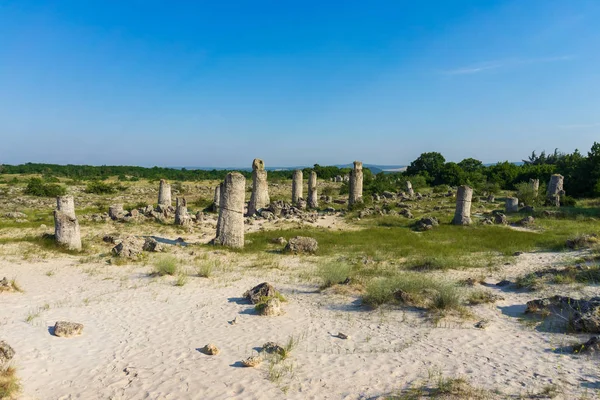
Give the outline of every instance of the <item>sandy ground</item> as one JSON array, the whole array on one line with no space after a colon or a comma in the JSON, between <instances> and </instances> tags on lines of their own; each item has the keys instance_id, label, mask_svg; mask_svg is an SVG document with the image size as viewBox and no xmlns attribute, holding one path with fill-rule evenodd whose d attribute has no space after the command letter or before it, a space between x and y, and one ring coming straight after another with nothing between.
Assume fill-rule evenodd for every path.
<instances>
[{"instance_id":1,"label":"sandy ground","mask_svg":"<svg viewBox=\"0 0 600 400\"><path fill-rule=\"evenodd\" d=\"M557 398L572 399L584 395L594 399L600 384L598 361L587 356L575 356L555 350L577 341L585 341L589 336L570 336L533 329L519 319L527 301L541 295L501 289L491 285L501 279L555 264L573 255L566 253L521 254L511 266L489 274L486 280L493 291L505 297L501 302L472 308L478 319L489 319L490 327L485 330L474 329L472 320L457 322L433 322L418 310L392 309L369 311L360 306L359 299L316 291L316 286L295 282L288 275L299 272L303 264L291 255L285 274L278 270L259 270L242 273L234 268L210 278L191 277L184 287L175 287L173 277L150 278L150 266L114 266L102 264L81 264L76 257L54 258L37 262L16 261L9 257L0 261L0 276L15 277L25 293L0 293L0 336L16 349L15 363L23 386L21 399L359 399L374 398L425 381L432 371L439 370L447 377L466 376L473 385L502 392L501 398L540 392L550 384L559 385L561 393ZM288 299L283 317L264 317L256 315L252 306L241 299L242 292L265 280L274 283ZM258 368L242 368L238 362L256 353L256 349L269 340L284 344L292 336L300 341L290 357L279 367L283 372L279 379L270 378L268 360ZM58 319L85 324L83 336L65 339L53 336L50 329ZM207 356L197 350L208 343L215 343L222 351L218 356ZM351 335L347 341L334 337L339 331ZM27 323L28 315L40 314ZM230 323L237 316L237 324Z\"/></svg>"}]
</instances>

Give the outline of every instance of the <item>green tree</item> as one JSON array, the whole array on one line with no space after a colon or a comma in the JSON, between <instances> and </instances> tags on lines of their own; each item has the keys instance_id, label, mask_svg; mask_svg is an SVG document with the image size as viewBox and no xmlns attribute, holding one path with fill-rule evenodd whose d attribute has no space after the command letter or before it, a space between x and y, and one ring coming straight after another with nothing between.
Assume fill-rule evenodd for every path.
<instances>
[{"instance_id":1,"label":"green tree","mask_svg":"<svg viewBox=\"0 0 600 400\"><path fill-rule=\"evenodd\" d=\"M409 175L421 175L425 176L429 184L433 183L436 179L443 168L445 163L445 158L439 152L426 152L428 153L423 153L407 167L406 174Z\"/></svg>"}]
</instances>

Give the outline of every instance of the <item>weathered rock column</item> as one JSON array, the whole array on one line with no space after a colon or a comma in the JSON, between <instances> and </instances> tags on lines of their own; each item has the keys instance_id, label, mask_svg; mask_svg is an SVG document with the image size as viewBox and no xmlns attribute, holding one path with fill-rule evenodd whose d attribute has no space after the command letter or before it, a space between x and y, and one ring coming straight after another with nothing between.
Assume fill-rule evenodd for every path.
<instances>
[{"instance_id":1,"label":"weathered rock column","mask_svg":"<svg viewBox=\"0 0 600 400\"><path fill-rule=\"evenodd\" d=\"M244 247L244 218L245 194L245 179L242 174L235 172L227 175L221 186L220 193L220 199L219 214L216 237L214 242L225 246L240 248Z\"/></svg>"},{"instance_id":2,"label":"weathered rock column","mask_svg":"<svg viewBox=\"0 0 600 400\"><path fill-rule=\"evenodd\" d=\"M176 197L176 202L175 225L180 225L182 226L187 225L191 222L191 218L188 214L187 207L187 203L184 197L180 198Z\"/></svg>"},{"instance_id":3,"label":"weathered rock column","mask_svg":"<svg viewBox=\"0 0 600 400\"><path fill-rule=\"evenodd\" d=\"M452 224L457 225L471 225L471 207L472 201L473 189L467 186L459 186L456 197L456 206L455 215Z\"/></svg>"},{"instance_id":4,"label":"weathered rock column","mask_svg":"<svg viewBox=\"0 0 600 400\"><path fill-rule=\"evenodd\" d=\"M414 195L414 191L412 185L413 184L409 181L406 181L406 191L408 196L412 198Z\"/></svg>"},{"instance_id":5,"label":"weathered rock column","mask_svg":"<svg viewBox=\"0 0 600 400\"><path fill-rule=\"evenodd\" d=\"M529 184L535 198L539 197L538 196L539 188L539 179L530 179L529 182Z\"/></svg>"},{"instance_id":6,"label":"weathered rock column","mask_svg":"<svg viewBox=\"0 0 600 400\"><path fill-rule=\"evenodd\" d=\"M171 192L171 185L168 183L163 179L161 179L160 182L159 190L158 203L159 205L170 206L172 205Z\"/></svg>"},{"instance_id":7,"label":"weathered rock column","mask_svg":"<svg viewBox=\"0 0 600 400\"><path fill-rule=\"evenodd\" d=\"M215 187L213 205L213 212L219 212L220 199L220 195L221 185L219 185Z\"/></svg>"},{"instance_id":8,"label":"weathered rock column","mask_svg":"<svg viewBox=\"0 0 600 400\"><path fill-rule=\"evenodd\" d=\"M506 213L514 213L518 212L519 202L518 198L514 197L510 197L506 199L505 208Z\"/></svg>"},{"instance_id":9,"label":"weathered rock column","mask_svg":"<svg viewBox=\"0 0 600 400\"><path fill-rule=\"evenodd\" d=\"M560 205L560 196L565 194L563 187L564 183L564 177L559 174L552 175L548 185L547 196L547 203L554 206L559 207Z\"/></svg>"},{"instance_id":10,"label":"weathered rock column","mask_svg":"<svg viewBox=\"0 0 600 400\"><path fill-rule=\"evenodd\" d=\"M302 170L296 170L293 175L292 182L292 203L295 207L298 203L299 199L303 198L303 175Z\"/></svg>"},{"instance_id":11,"label":"weathered rock column","mask_svg":"<svg viewBox=\"0 0 600 400\"><path fill-rule=\"evenodd\" d=\"M74 200L72 196L59 196L57 199L57 208L54 212L55 228L55 239L58 244L72 250L81 250L82 246L80 232L80 228L75 213Z\"/></svg>"},{"instance_id":12,"label":"weathered rock column","mask_svg":"<svg viewBox=\"0 0 600 400\"><path fill-rule=\"evenodd\" d=\"M317 180L317 174L315 171L311 171L309 176L308 185L308 196L307 203L309 208L318 208Z\"/></svg>"},{"instance_id":13,"label":"weathered rock column","mask_svg":"<svg viewBox=\"0 0 600 400\"><path fill-rule=\"evenodd\" d=\"M252 175L253 183L253 188L248 208L248 215L250 216L255 214L259 210L267 206L270 202L268 190L267 172L264 168L264 161L259 159L254 159L252 166L253 171Z\"/></svg>"},{"instance_id":14,"label":"weathered rock column","mask_svg":"<svg viewBox=\"0 0 600 400\"><path fill-rule=\"evenodd\" d=\"M349 205L363 202L363 166L362 162L354 161L354 167L350 174L349 181Z\"/></svg>"}]
</instances>

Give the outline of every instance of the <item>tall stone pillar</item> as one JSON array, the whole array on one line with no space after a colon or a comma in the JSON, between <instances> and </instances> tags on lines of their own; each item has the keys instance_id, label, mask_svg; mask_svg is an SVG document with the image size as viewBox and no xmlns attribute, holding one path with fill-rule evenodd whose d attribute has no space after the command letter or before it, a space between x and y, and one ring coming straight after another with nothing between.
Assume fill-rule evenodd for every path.
<instances>
[{"instance_id":1,"label":"tall stone pillar","mask_svg":"<svg viewBox=\"0 0 600 400\"><path fill-rule=\"evenodd\" d=\"M467 186L459 186L456 197L456 207L455 214L454 218L452 222L455 225L471 225L471 207L472 201L473 189Z\"/></svg>"},{"instance_id":2,"label":"tall stone pillar","mask_svg":"<svg viewBox=\"0 0 600 400\"><path fill-rule=\"evenodd\" d=\"M363 200L363 166L362 162L354 161L354 167L350 174L349 183L349 205L353 205L357 203L361 203Z\"/></svg>"},{"instance_id":3,"label":"tall stone pillar","mask_svg":"<svg viewBox=\"0 0 600 400\"><path fill-rule=\"evenodd\" d=\"M317 180L317 174L315 171L311 171L308 182L308 196L307 203L309 208L318 208Z\"/></svg>"},{"instance_id":4,"label":"tall stone pillar","mask_svg":"<svg viewBox=\"0 0 600 400\"><path fill-rule=\"evenodd\" d=\"M245 194L245 182L246 180L242 174L234 172L228 174L221 186L220 193L219 215L215 243L234 248L242 248L244 245L244 216Z\"/></svg>"},{"instance_id":5,"label":"tall stone pillar","mask_svg":"<svg viewBox=\"0 0 600 400\"><path fill-rule=\"evenodd\" d=\"M248 215L250 216L255 214L259 210L267 206L270 202L268 190L267 173L265 169L263 160L258 159L254 159L252 166L253 171L252 175L253 183L253 188L248 208Z\"/></svg>"},{"instance_id":6,"label":"tall stone pillar","mask_svg":"<svg viewBox=\"0 0 600 400\"><path fill-rule=\"evenodd\" d=\"M55 228L55 239L58 244L72 250L81 250L82 246L80 232L80 228L75 213L74 200L72 196L59 196L57 199L57 208L54 212Z\"/></svg>"}]
</instances>

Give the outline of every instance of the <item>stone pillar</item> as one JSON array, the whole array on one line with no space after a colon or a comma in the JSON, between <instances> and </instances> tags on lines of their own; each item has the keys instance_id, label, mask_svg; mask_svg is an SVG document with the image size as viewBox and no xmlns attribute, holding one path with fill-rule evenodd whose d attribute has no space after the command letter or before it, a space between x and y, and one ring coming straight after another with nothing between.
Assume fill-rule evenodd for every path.
<instances>
[{"instance_id":1,"label":"stone pillar","mask_svg":"<svg viewBox=\"0 0 600 400\"><path fill-rule=\"evenodd\" d=\"M536 198L538 197L539 187L539 179L530 179L529 182L530 187L533 193L534 198Z\"/></svg>"},{"instance_id":2,"label":"stone pillar","mask_svg":"<svg viewBox=\"0 0 600 400\"><path fill-rule=\"evenodd\" d=\"M293 175L292 182L292 203L295 207L298 203L299 199L303 198L303 175L302 170L296 170Z\"/></svg>"},{"instance_id":3,"label":"stone pillar","mask_svg":"<svg viewBox=\"0 0 600 400\"><path fill-rule=\"evenodd\" d=\"M57 208L54 212L55 228L55 239L58 244L67 248L70 250L81 250L82 246L80 232L80 228L75 213L74 200L72 196L59 196L57 199Z\"/></svg>"},{"instance_id":4,"label":"stone pillar","mask_svg":"<svg viewBox=\"0 0 600 400\"><path fill-rule=\"evenodd\" d=\"M560 206L560 196L565 194L563 186L564 184L564 177L559 174L552 175L548 185L547 194L547 204L558 207Z\"/></svg>"},{"instance_id":5,"label":"stone pillar","mask_svg":"<svg viewBox=\"0 0 600 400\"><path fill-rule=\"evenodd\" d=\"M311 171L309 176L308 185L308 196L307 203L309 208L318 208L317 180L317 174L315 171Z\"/></svg>"},{"instance_id":6,"label":"stone pillar","mask_svg":"<svg viewBox=\"0 0 600 400\"><path fill-rule=\"evenodd\" d=\"M176 202L175 225L179 225L183 226L188 224L192 221L188 214L187 207L187 203L184 197L180 198L176 197Z\"/></svg>"},{"instance_id":7,"label":"stone pillar","mask_svg":"<svg viewBox=\"0 0 600 400\"><path fill-rule=\"evenodd\" d=\"M505 207L506 213L514 213L518 212L519 202L518 198L512 197L510 197L506 199Z\"/></svg>"},{"instance_id":8,"label":"stone pillar","mask_svg":"<svg viewBox=\"0 0 600 400\"><path fill-rule=\"evenodd\" d=\"M219 185L215 187L213 205L213 211L215 212L219 212L220 196L221 185Z\"/></svg>"},{"instance_id":9,"label":"stone pillar","mask_svg":"<svg viewBox=\"0 0 600 400\"><path fill-rule=\"evenodd\" d=\"M472 201L473 189L467 186L459 186L456 197L456 206L455 215L452 224L457 225L471 225L471 205Z\"/></svg>"},{"instance_id":10,"label":"stone pillar","mask_svg":"<svg viewBox=\"0 0 600 400\"><path fill-rule=\"evenodd\" d=\"M362 162L354 161L354 167L350 174L349 183L349 205L351 205L362 202L363 190L363 167Z\"/></svg>"},{"instance_id":11,"label":"stone pillar","mask_svg":"<svg viewBox=\"0 0 600 400\"><path fill-rule=\"evenodd\" d=\"M414 195L414 191L412 185L413 184L409 181L406 181L406 191L408 196L412 198Z\"/></svg>"},{"instance_id":12,"label":"stone pillar","mask_svg":"<svg viewBox=\"0 0 600 400\"><path fill-rule=\"evenodd\" d=\"M267 172L264 168L264 161L259 159L254 159L252 166L253 171L252 175L253 183L253 188L248 208L248 215L251 216L255 214L259 210L267 206L270 202L268 190Z\"/></svg>"},{"instance_id":13,"label":"stone pillar","mask_svg":"<svg viewBox=\"0 0 600 400\"><path fill-rule=\"evenodd\" d=\"M219 214L216 237L214 243L236 248L242 248L244 245L244 217L245 195L245 182L246 180L242 174L235 172L228 174L221 186L220 193L220 199Z\"/></svg>"},{"instance_id":14,"label":"stone pillar","mask_svg":"<svg viewBox=\"0 0 600 400\"><path fill-rule=\"evenodd\" d=\"M158 203L159 205L170 206L172 205L171 194L171 185L163 179L160 180L159 192Z\"/></svg>"}]
</instances>

